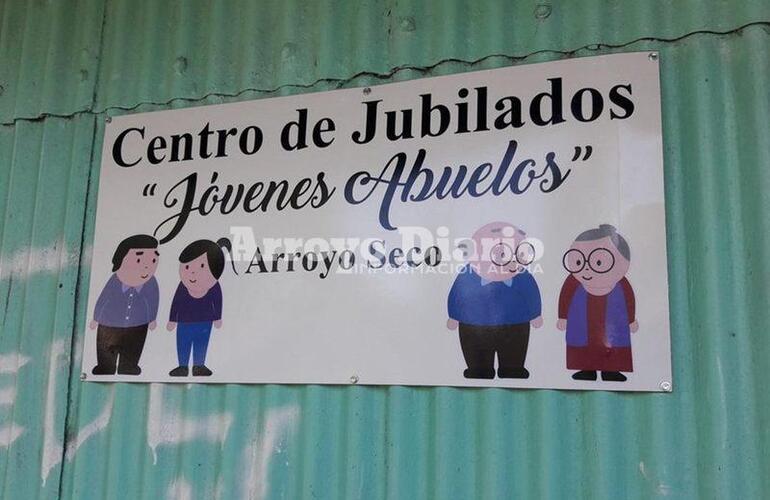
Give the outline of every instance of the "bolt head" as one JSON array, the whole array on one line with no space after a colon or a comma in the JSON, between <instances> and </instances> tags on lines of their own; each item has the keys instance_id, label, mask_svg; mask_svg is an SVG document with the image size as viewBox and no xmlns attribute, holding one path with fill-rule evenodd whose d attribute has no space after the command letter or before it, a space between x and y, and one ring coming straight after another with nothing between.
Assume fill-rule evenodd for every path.
<instances>
[{"instance_id":1,"label":"bolt head","mask_svg":"<svg viewBox=\"0 0 770 500\"><path fill-rule=\"evenodd\" d=\"M371 92L371 88L369 87L367 87L363 89L363 94L365 95L369 95Z\"/></svg>"},{"instance_id":2,"label":"bolt head","mask_svg":"<svg viewBox=\"0 0 770 500\"><path fill-rule=\"evenodd\" d=\"M112 117L108 116L105 118L105 122L107 123L111 123L112 119Z\"/></svg>"},{"instance_id":3,"label":"bolt head","mask_svg":"<svg viewBox=\"0 0 770 500\"><path fill-rule=\"evenodd\" d=\"M655 62L658 60L659 56L660 55L656 52L652 52L648 54L648 56L649 60Z\"/></svg>"},{"instance_id":4,"label":"bolt head","mask_svg":"<svg viewBox=\"0 0 770 500\"><path fill-rule=\"evenodd\" d=\"M83 381L87 379L87 374L83 372L80 375L80 380Z\"/></svg>"},{"instance_id":5,"label":"bolt head","mask_svg":"<svg viewBox=\"0 0 770 500\"><path fill-rule=\"evenodd\" d=\"M359 380L359 377L356 375L352 375L350 378L350 383L353 384L357 384Z\"/></svg>"},{"instance_id":6,"label":"bolt head","mask_svg":"<svg viewBox=\"0 0 770 500\"><path fill-rule=\"evenodd\" d=\"M671 392L672 390L672 386L671 382L667 381L662 381L660 384L661 391L662 390L666 392Z\"/></svg>"},{"instance_id":7,"label":"bolt head","mask_svg":"<svg viewBox=\"0 0 770 500\"><path fill-rule=\"evenodd\" d=\"M551 15L552 9L551 5L547 4L540 4L535 7L534 14L535 18L540 19L546 19Z\"/></svg>"}]
</instances>

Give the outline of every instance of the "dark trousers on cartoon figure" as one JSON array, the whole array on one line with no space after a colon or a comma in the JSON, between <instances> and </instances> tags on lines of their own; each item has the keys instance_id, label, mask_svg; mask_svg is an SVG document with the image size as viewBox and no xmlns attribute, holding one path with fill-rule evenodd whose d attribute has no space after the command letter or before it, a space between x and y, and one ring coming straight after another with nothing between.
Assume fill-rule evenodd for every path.
<instances>
[{"instance_id":1,"label":"dark trousers on cartoon figure","mask_svg":"<svg viewBox=\"0 0 770 500\"><path fill-rule=\"evenodd\" d=\"M530 329L530 323L525 323L506 325L484 326L459 323L459 334L462 351L468 368L464 374L466 378L495 378L494 362L496 353L498 360L498 368L497 375L502 378L527 378L529 374L524 365L528 348Z\"/></svg>"},{"instance_id":2,"label":"dark trousers on cartoon figure","mask_svg":"<svg viewBox=\"0 0 770 500\"><path fill-rule=\"evenodd\" d=\"M97 365L93 370L94 375L114 375L117 369L117 374L137 375L142 372L138 365L146 339L148 328L147 324L127 328L111 327L100 324L97 331Z\"/></svg>"}]
</instances>

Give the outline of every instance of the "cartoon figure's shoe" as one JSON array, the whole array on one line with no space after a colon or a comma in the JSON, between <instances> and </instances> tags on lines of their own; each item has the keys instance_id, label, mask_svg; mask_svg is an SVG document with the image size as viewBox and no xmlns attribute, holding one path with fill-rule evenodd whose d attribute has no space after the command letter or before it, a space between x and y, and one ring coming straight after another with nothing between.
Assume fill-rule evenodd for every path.
<instances>
[{"instance_id":1,"label":"cartoon figure's shoe","mask_svg":"<svg viewBox=\"0 0 770 500\"><path fill-rule=\"evenodd\" d=\"M463 374L465 378L478 379L492 379L495 377L495 373L494 369L471 369L469 368L464 370Z\"/></svg>"},{"instance_id":2,"label":"cartoon figure's shoe","mask_svg":"<svg viewBox=\"0 0 770 500\"><path fill-rule=\"evenodd\" d=\"M199 365L197 366L193 366L192 371L192 375L195 376L211 376L213 372L208 368L204 365Z\"/></svg>"},{"instance_id":3,"label":"cartoon figure's shoe","mask_svg":"<svg viewBox=\"0 0 770 500\"><path fill-rule=\"evenodd\" d=\"M141 369L137 364L136 366L126 367L123 368L119 367L117 373L121 375L140 375L142 370Z\"/></svg>"},{"instance_id":4,"label":"cartoon figure's shoe","mask_svg":"<svg viewBox=\"0 0 770 500\"><path fill-rule=\"evenodd\" d=\"M623 382L627 380L627 377L621 373L616 371L601 371L601 377L603 381L612 381Z\"/></svg>"},{"instance_id":5,"label":"cartoon figure's shoe","mask_svg":"<svg viewBox=\"0 0 770 500\"><path fill-rule=\"evenodd\" d=\"M114 367L110 368L100 365L96 365L92 370L92 374L95 375L111 375L115 374L115 369Z\"/></svg>"},{"instance_id":6,"label":"cartoon figure's shoe","mask_svg":"<svg viewBox=\"0 0 770 500\"><path fill-rule=\"evenodd\" d=\"M522 367L520 368L498 368L497 372L498 378L508 378L527 379L530 375L529 371L526 368Z\"/></svg>"},{"instance_id":7,"label":"cartoon figure's shoe","mask_svg":"<svg viewBox=\"0 0 770 500\"><path fill-rule=\"evenodd\" d=\"M169 375L173 377L183 377L188 375L189 371L188 367L186 366L178 366L178 367L174 369L169 372Z\"/></svg>"},{"instance_id":8,"label":"cartoon figure's shoe","mask_svg":"<svg viewBox=\"0 0 770 500\"><path fill-rule=\"evenodd\" d=\"M584 371L579 371L573 374L572 377L575 380L586 380L593 381L597 380L597 371L590 371L582 370Z\"/></svg>"}]
</instances>

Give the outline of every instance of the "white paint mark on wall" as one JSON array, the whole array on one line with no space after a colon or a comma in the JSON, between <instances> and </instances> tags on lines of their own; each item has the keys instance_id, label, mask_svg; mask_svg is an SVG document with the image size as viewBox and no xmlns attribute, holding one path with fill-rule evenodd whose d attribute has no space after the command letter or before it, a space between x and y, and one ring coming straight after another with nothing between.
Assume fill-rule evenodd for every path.
<instances>
[{"instance_id":1,"label":"white paint mark on wall","mask_svg":"<svg viewBox=\"0 0 770 500\"><path fill-rule=\"evenodd\" d=\"M288 406L269 410L267 413L262 433L255 435L244 451L244 479L242 493L242 498L253 500L260 500L266 497L268 489L268 474L271 457L282 452L282 439L295 429L299 414L298 406Z\"/></svg>"},{"instance_id":2,"label":"white paint mark on wall","mask_svg":"<svg viewBox=\"0 0 770 500\"><path fill-rule=\"evenodd\" d=\"M13 442L21 436L25 430L24 427L19 426L13 423L0 427L0 447L6 447L10 446Z\"/></svg>"},{"instance_id":3,"label":"white paint mark on wall","mask_svg":"<svg viewBox=\"0 0 770 500\"><path fill-rule=\"evenodd\" d=\"M1 389L0 392L0 406L8 406L13 404L15 400L16 394L16 387L9 387L11 388Z\"/></svg>"},{"instance_id":4,"label":"white paint mark on wall","mask_svg":"<svg viewBox=\"0 0 770 500\"><path fill-rule=\"evenodd\" d=\"M98 416L93 420L79 429L75 436L67 442L66 452L60 440L56 425L57 396L61 395L61 391L57 390L57 381L61 375L57 370L62 366L66 367L66 363L62 364L61 362L67 351L67 344L62 340L58 340L52 344L50 357L43 430L43 450L41 468L41 479L44 487L51 470L62 462L62 453L66 453L65 459L71 461L81 446L90 438L108 426L111 417L114 404L115 392L114 385L110 389L110 395Z\"/></svg>"},{"instance_id":5,"label":"white paint mark on wall","mask_svg":"<svg viewBox=\"0 0 770 500\"><path fill-rule=\"evenodd\" d=\"M31 359L18 353L7 353L5 354L0 354L0 374L16 373L23 366L27 364Z\"/></svg>"},{"instance_id":6,"label":"white paint mark on wall","mask_svg":"<svg viewBox=\"0 0 770 500\"><path fill-rule=\"evenodd\" d=\"M6 353L0 355L0 374L13 374L18 372L21 367L27 364L31 359L18 353ZM25 432L25 428L15 423L11 423L0 426L0 447L8 447L15 441ZM14 404L16 395L16 388L15 387L4 389L0 393L1 406L10 406Z\"/></svg>"},{"instance_id":7,"label":"white paint mark on wall","mask_svg":"<svg viewBox=\"0 0 770 500\"><path fill-rule=\"evenodd\" d=\"M224 496L225 488L225 484L223 475L219 474L216 484L214 492L214 499L219 500L223 500L227 497Z\"/></svg>"},{"instance_id":8,"label":"white paint mark on wall","mask_svg":"<svg viewBox=\"0 0 770 500\"><path fill-rule=\"evenodd\" d=\"M65 353L65 345L63 340L58 340L52 343L49 361L49 367L47 381L47 386L43 428L43 448L41 468L41 478L44 486L51 469L60 462L63 449L61 442L59 442L55 425L55 420L57 385L56 383L59 360Z\"/></svg>"},{"instance_id":9,"label":"white paint mark on wall","mask_svg":"<svg viewBox=\"0 0 770 500\"><path fill-rule=\"evenodd\" d=\"M162 445L175 445L199 439L203 439L216 443L224 442L233 420L232 416L229 412L219 413L197 418L185 417L177 412L167 411L163 406L163 384L151 384L149 408L147 418L147 440L153 454L153 463L157 465L157 448Z\"/></svg>"},{"instance_id":10,"label":"white paint mark on wall","mask_svg":"<svg viewBox=\"0 0 770 500\"><path fill-rule=\"evenodd\" d=\"M639 465L639 469L640 473L644 479L651 483L654 483L655 489L656 494L662 496L668 496L671 492L671 487L667 484L661 481L656 482L650 475L647 470L644 462L640 461Z\"/></svg>"},{"instance_id":11,"label":"white paint mark on wall","mask_svg":"<svg viewBox=\"0 0 770 500\"><path fill-rule=\"evenodd\" d=\"M169 487L167 490L166 495L167 500L192 500L192 488L189 482L181 477L175 480Z\"/></svg>"},{"instance_id":12,"label":"white paint mark on wall","mask_svg":"<svg viewBox=\"0 0 770 500\"><path fill-rule=\"evenodd\" d=\"M81 428L75 437L67 443L66 458L69 462L72 460L80 447L90 438L106 428L110 421L115 399L115 388L113 385L110 390L110 395L101 412L96 418Z\"/></svg>"},{"instance_id":13,"label":"white paint mark on wall","mask_svg":"<svg viewBox=\"0 0 770 500\"><path fill-rule=\"evenodd\" d=\"M26 277L35 273L56 271L64 267L78 264L79 254L71 251L65 247L64 243L60 240L47 247L33 247L21 249L9 254L0 255L0 279L5 279L11 276L18 277Z\"/></svg>"}]
</instances>

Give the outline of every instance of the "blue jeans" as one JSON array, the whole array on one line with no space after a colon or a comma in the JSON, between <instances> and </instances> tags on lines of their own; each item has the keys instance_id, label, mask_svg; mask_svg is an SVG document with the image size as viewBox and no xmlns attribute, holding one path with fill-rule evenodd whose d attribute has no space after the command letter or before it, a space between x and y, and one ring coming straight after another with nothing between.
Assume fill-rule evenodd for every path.
<instances>
[{"instance_id":1,"label":"blue jeans","mask_svg":"<svg viewBox=\"0 0 770 500\"><path fill-rule=\"evenodd\" d=\"M188 366L191 350L193 354L193 365L200 366L204 365L213 322L199 322L197 323L178 323L177 328L177 350L179 366Z\"/></svg>"}]
</instances>

